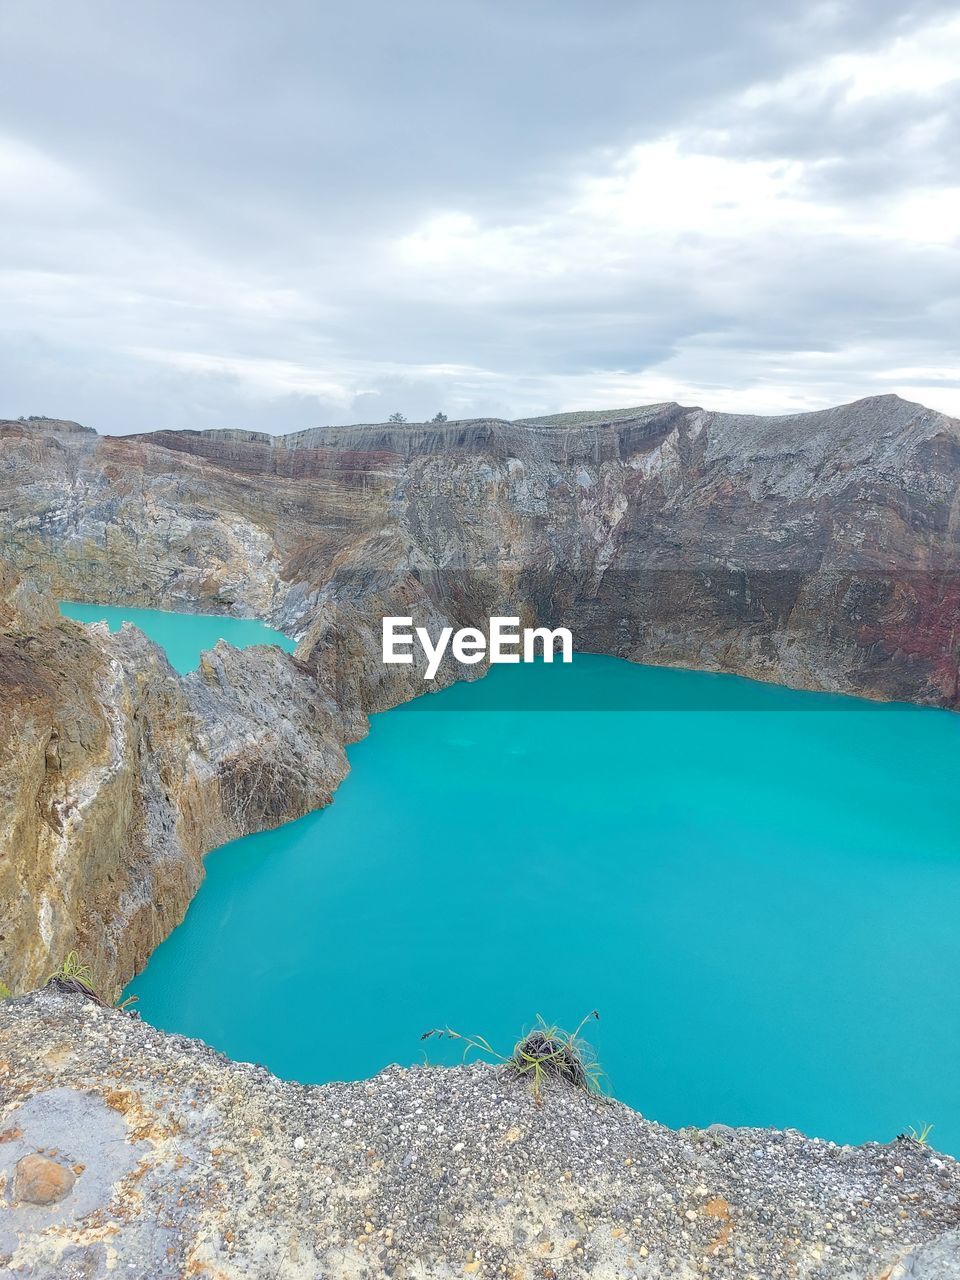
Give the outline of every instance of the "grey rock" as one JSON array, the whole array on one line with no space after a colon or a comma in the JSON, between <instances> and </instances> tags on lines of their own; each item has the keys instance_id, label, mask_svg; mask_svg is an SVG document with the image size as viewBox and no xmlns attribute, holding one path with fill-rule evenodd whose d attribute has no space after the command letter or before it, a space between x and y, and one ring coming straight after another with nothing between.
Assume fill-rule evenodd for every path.
<instances>
[{"instance_id":1,"label":"grey rock","mask_svg":"<svg viewBox=\"0 0 960 1280\"><path fill-rule=\"evenodd\" d=\"M382 1277L596 1277L600 1280L722 1277L731 1280L951 1280L960 1275L960 1164L912 1142L843 1149L790 1132L729 1129L720 1149L705 1151L695 1132L665 1129L619 1104L601 1101L555 1081L538 1107L527 1086L499 1067L388 1069L369 1081L313 1087L286 1082L77 996L49 990L0 1003L0 1128L21 1132L0 1146L6 1168L25 1144L55 1148L86 1165L71 1195L56 1207L3 1207L0 1274L13 1278L126 1276L162 1280L189 1275L260 1280L373 1280ZM48 1214L51 1230L37 1230L34 1213ZM304 1135L307 1148L294 1157L293 1139ZM507 1138L514 1124L523 1130L523 1142Z\"/></svg>"}]
</instances>

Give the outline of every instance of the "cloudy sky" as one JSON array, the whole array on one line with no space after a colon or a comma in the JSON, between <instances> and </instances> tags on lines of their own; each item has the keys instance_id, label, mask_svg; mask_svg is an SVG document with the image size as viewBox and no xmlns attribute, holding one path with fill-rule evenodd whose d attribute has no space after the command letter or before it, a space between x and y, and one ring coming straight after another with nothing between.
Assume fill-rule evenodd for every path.
<instances>
[{"instance_id":1,"label":"cloudy sky","mask_svg":"<svg viewBox=\"0 0 960 1280\"><path fill-rule=\"evenodd\" d=\"M0 416L38 413L75 418L106 432L229 425L279 431L332 422L377 421L396 409L411 417L513 416L672 399L722 409L789 412L890 390L960 415L960 14L955 3L856 0L780 5L761 0L373 0L334 5L317 0L96 0L4 0L0 8Z\"/></svg>"}]
</instances>

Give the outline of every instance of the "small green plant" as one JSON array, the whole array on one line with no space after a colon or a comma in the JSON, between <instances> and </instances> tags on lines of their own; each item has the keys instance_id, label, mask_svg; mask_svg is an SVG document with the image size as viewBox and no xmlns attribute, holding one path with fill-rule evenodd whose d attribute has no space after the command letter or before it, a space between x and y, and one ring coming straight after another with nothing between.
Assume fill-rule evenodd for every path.
<instances>
[{"instance_id":1,"label":"small green plant","mask_svg":"<svg viewBox=\"0 0 960 1280\"><path fill-rule=\"evenodd\" d=\"M518 1040L510 1054L500 1054L485 1037L464 1035L450 1028L432 1029L421 1036L422 1041L435 1036L462 1041L465 1047L463 1057L465 1062L471 1052L480 1052L502 1063L519 1078L529 1080L536 1103L542 1103L542 1087L548 1078L563 1080L590 1094L599 1095L604 1093L605 1074L599 1066L593 1049L579 1034L589 1020L599 1019L599 1011L593 1010L584 1017L574 1032L570 1033L553 1024L548 1024L539 1014L535 1027Z\"/></svg>"},{"instance_id":2,"label":"small green plant","mask_svg":"<svg viewBox=\"0 0 960 1280\"><path fill-rule=\"evenodd\" d=\"M913 1126L909 1126L908 1132L909 1138L925 1148L928 1144L929 1137L935 1125L928 1123L924 1123L918 1129Z\"/></svg>"},{"instance_id":3,"label":"small green plant","mask_svg":"<svg viewBox=\"0 0 960 1280\"><path fill-rule=\"evenodd\" d=\"M80 988L88 996L105 1006L109 1006L110 1002L104 999L98 992L90 966L80 961L77 951L71 951L55 971L48 976L47 983L55 981L67 984L74 989ZM139 999L133 994L122 1001L118 999L113 1002L113 1006L121 1010L125 1010Z\"/></svg>"},{"instance_id":4,"label":"small green plant","mask_svg":"<svg viewBox=\"0 0 960 1280\"><path fill-rule=\"evenodd\" d=\"M0 980L0 999L4 999L9 998L12 994L10 990L2 980Z\"/></svg>"},{"instance_id":5,"label":"small green plant","mask_svg":"<svg viewBox=\"0 0 960 1280\"><path fill-rule=\"evenodd\" d=\"M92 971L89 965L80 961L79 954L75 951L70 951L58 968L51 973L46 981L50 982L55 979L63 981L75 981L92 989L93 979Z\"/></svg>"},{"instance_id":6,"label":"small green plant","mask_svg":"<svg viewBox=\"0 0 960 1280\"><path fill-rule=\"evenodd\" d=\"M74 981L93 989L93 976L90 967L86 964L81 962L77 951L70 951L59 967L50 974L47 980L49 982L55 979L63 981Z\"/></svg>"}]
</instances>

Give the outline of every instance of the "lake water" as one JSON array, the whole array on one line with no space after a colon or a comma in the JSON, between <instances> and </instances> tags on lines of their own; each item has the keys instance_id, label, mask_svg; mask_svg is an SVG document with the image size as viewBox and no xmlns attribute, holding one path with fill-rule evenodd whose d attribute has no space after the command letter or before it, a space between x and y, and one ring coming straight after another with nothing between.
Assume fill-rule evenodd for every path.
<instances>
[{"instance_id":1,"label":"lake water","mask_svg":"<svg viewBox=\"0 0 960 1280\"><path fill-rule=\"evenodd\" d=\"M163 647L172 666L180 673L189 672L198 666L201 653L214 647L220 638L239 648L262 644L274 644L292 653L296 644L291 638L255 619L244 619L221 615L187 614L147 609L119 607L60 601L60 611L64 616L83 623L107 622L110 632L118 631L123 622L130 622Z\"/></svg>"},{"instance_id":2,"label":"lake water","mask_svg":"<svg viewBox=\"0 0 960 1280\"><path fill-rule=\"evenodd\" d=\"M349 750L352 770L329 808L271 832L242 839L209 855L207 880L178 928L131 986L143 1018L165 1029L200 1037L236 1059L259 1061L281 1076L313 1082L369 1076L390 1062L458 1061L458 1047L418 1038L438 1024L485 1036L504 1052L538 1013L569 1027L595 1006L602 1016L589 1030L616 1096L667 1125L777 1125L841 1141L888 1140L911 1125L934 1124L932 1144L960 1155L960 837L953 800L960 763L960 718L942 712L788 691L731 677L649 668L586 654L570 665L497 667L486 677L374 717L369 737Z\"/></svg>"}]
</instances>

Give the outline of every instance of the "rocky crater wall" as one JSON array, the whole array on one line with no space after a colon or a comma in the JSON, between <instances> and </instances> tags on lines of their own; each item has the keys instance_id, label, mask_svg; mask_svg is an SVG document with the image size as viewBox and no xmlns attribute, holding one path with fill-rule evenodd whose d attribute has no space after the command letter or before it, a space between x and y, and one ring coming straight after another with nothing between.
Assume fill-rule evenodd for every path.
<instances>
[{"instance_id":1,"label":"rocky crater wall","mask_svg":"<svg viewBox=\"0 0 960 1280\"><path fill-rule=\"evenodd\" d=\"M181 917L201 878L203 853L224 841L298 816L328 801L346 769L344 745L365 733L366 716L424 691L420 671L380 661L380 618L407 613L430 628L476 624L494 612L520 612L525 624L567 625L581 648L643 661L730 671L793 685L956 707L958 696L960 422L894 397L880 397L817 413L781 418L739 417L662 404L610 416L318 429L278 438L244 432L169 432L110 439L52 420L0 423L0 696L9 712L0 728L0 802L4 815L0 869L0 975L15 990L35 984L70 948L85 952L108 991L122 986ZM296 654L219 646L186 678L175 675L157 648L128 627L114 636L58 618L56 597L258 616L300 639ZM483 673L445 663L439 682Z\"/></svg>"}]
</instances>

